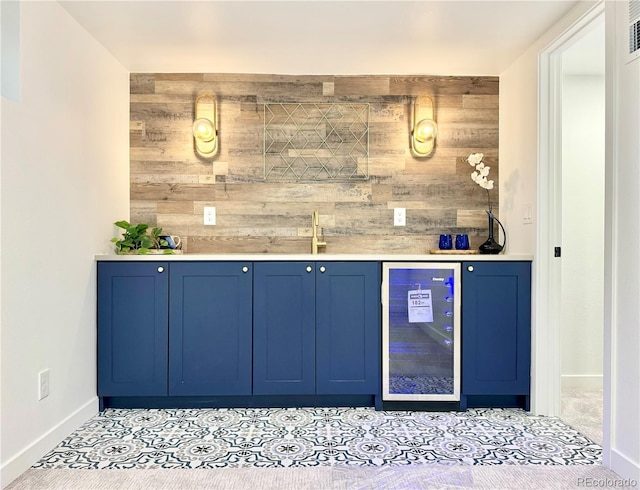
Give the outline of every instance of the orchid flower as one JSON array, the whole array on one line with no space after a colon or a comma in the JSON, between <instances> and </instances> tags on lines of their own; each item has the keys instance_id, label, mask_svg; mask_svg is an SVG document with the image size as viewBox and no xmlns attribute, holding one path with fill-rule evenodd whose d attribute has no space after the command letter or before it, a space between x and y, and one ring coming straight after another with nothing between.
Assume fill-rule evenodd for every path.
<instances>
[{"instance_id":1,"label":"orchid flower","mask_svg":"<svg viewBox=\"0 0 640 490\"><path fill-rule=\"evenodd\" d=\"M483 158L483 153L475 153L468 156L467 161L471 166L475 166L481 163Z\"/></svg>"},{"instance_id":2,"label":"orchid flower","mask_svg":"<svg viewBox=\"0 0 640 490\"><path fill-rule=\"evenodd\" d=\"M486 180L479 184L482 188L489 190L493 189L494 180L490 180L488 181Z\"/></svg>"},{"instance_id":3,"label":"orchid flower","mask_svg":"<svg viewBox=\"0 0 640 490\"><path fill-rule=\"evenodd\" d=\"M483 163L480 163L480 164L476 166L476 168L479 172L481 176L486 177L487 177L489 173L490 167L485 166Z\"/></svg>"},{"instance_id":4,"label":"orchid flower","mask_svg":"<svg viewBox=\"0 0 640 490\"><path fill-rule=\"evenodd\" d=\"M488 180L487 178L491 167L485 165L483 161L484 153L473 153L467 157L467 161L470 165L475 167L475 169L471 174L471 179L481 187L487 191L487 195L489 212L493 211L490 199L489 190L494 189L494 180Z\"/></svg>"}]
</instances>

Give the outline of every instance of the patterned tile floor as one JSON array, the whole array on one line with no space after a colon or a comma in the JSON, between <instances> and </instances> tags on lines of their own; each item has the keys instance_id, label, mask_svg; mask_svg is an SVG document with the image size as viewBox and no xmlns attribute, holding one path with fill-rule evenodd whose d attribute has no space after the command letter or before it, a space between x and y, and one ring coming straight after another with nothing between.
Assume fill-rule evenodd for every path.
<instances>
[{"instance_id":1,"label":"patterned tile floor","mask_svg":"<svg viewBox=\"0 0 640 490\"><path fill-rule=\"evenodd\" d=\"M518 409L471 409L466 412L439 412L375 411L369 408L297 408L293 409L167 409L162 410L108 409L90 420L39 461L33 468L113 469L286 467L353 465L359 466L406 465L438 462L448 464L483 465L586 465L601 463L601 447L556 418L535 416Z\"/></svg>"}]
</instances>

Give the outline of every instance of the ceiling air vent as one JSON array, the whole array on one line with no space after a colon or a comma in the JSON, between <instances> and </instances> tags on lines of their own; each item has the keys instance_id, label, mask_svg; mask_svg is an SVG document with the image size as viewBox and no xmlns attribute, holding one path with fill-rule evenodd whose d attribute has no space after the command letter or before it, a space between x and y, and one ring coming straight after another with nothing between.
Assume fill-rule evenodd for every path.
<instances>
[{"instance_id":1,"label":"ceiling air vent","mask_svg":"<svg viewBox=\"0 0 640 490\"><path fill-rule=\"evenodd\" d=\"M629 56L628 63L636 59L640 58L640 0L629 0L628 8L629 18L629 50L628 52Z\"/></svg>"}]
</instances>

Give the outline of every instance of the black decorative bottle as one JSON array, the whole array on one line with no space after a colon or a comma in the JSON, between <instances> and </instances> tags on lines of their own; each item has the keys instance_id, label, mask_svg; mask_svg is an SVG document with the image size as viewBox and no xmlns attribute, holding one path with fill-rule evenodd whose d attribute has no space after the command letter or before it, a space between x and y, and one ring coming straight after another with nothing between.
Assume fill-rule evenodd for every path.
<instances>
[{"instance_id":1,"label":"black decorative bottle","mask_svg":"<svg viewBox=\"0 0 640 490\"><path fill-rule=\"evenodd\" d=\"M484 243L479 246L479 252L482 254L499 254L503 250L506 243L506 233L503 226L497 218L493 215L491 211L486 211L488 215L489 234L487 239ZM505 242L501 245L495 241L494 236L494 220L497 221L503 231Z\"/></svg>"}]
</instances>

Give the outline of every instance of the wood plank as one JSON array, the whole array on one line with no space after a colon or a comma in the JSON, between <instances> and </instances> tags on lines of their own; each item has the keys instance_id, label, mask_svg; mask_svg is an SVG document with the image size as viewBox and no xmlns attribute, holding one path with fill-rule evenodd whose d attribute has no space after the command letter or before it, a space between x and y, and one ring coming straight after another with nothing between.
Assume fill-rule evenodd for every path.
<instances>
[{"instance_id":1,"label":"wood plank","mask_svg":"<svg viewBox=\"0 0 640 490\"><path fill-rule=\"evenodd\" d=\"M130 176L130 183L135 184L152 184L157 183L180 184L192 184L199 183L199 179L197 175L173 174L135 174Z\"/></svg>"},{"instance_id":2,"label":"wood plank","mask_svg":"<svg viewBox=\"0 0 640 490\"><path fill-rule=\"evenodd\" d=\"M251 94L266 98L273 102L286 101L298 101L302 97L314 96L322 98L322 82L285 82L277 83L255 82L200 81L155 81L155 93L162 94L191 94L195 97L198 93L210 93L217 96L223 94L227 97L231 95L240 96Z\"/></svg>"},{"instance_id":3,"label":"wood plank","mask_svg":"<svg viewBox=\"0 0 640 490\"><path fill-rule=\"evenodd\" d=\"M203 80L207 82L248 83L267 83L272 84L283 83L314 83L333 82L335 76L329 75L298 75L270 74L222 73L204 73Z\"/></svg>"},{"instance_id":4,"label":"wood plank","mask_svg":"<svg viewBox=\"0 0 640 490\"><path fill-rule=\"evenodd\" d=\"M182 161L178 160L174 161L166 160L153 161L139 160L131 160L130 165L130 175L141 174L186 174L201 175L213 172L211 164L207 162L198 162L194 157L194 161Z\"/></svg>"},{"instance_id":5,"label":"wood plank","mask_svg":"<svg viewBox=\"0 0 640 490\"><path fill-rule=\"evenodd\" d=\"M215 186L198 184L178 184L156 183L131 183L130 188L130 198L133 200L146 200L159 201L163 200L184 201L188 201L210 199L215 199Z\"/></svg>"},{"instance_id":6,"label":"wood plank","mask_svg":"<svg viewBox=\"0 0 640 490\"><path fill-rule=\"evenodd\" d=\"M152 226L156 226L157 218L157 209L155 201L139 200L131 200L130 205L130 217L118 217L118 219L127 219L131 224L146 223Z\"/></svg>"},{"instance_id":7,"label":"wood plank","mask_svg":"<svg viewBox=\"0 0 640 490\"><path fill-rule=\"evenodd\" d=\"M135 74L131 73L130 76L130 94L151 94L155 93L155 75L151 74Z\"/></svg>"},{"instance_id":8,"label":"wood plank","mask_svg":"<svg viewBox=\"0 0 640 490\"><path fill-rule=\"evenodd\" d=\"M155 80L164 82L171 81L204 81L204 74L194 73L159 73L155 75Z\"/></svg>"},{"instance_id":9,"label":"wood plank","mask_svg":"<svg viewBox=\"0 0 640 490\"><path fill-rule=\"evenodd\" d=\"M273 237L242 237L238 238L228 237L209 237L195 236L189 238L188 247L188 253L280 253L284 254L291 253L310 253L310 244L308 240L302 238L271 236Z\"/></svg>"},{"instance_id":10,"label":"wood plank","mask_svg":"<svg viewBox=\"0 0 640 490\"><path fill-rule=\"evenodd\" d=\"M190 201L160 201L156 203L157 210L158 215L174 214L194 215L194 202ZM203 215L202 210L200 215Z\"/></svg>"},{"instance_id":11,"label":"wood plank","mask_svg":"<svg viewBox=\"0 0 640 490\"><path fill-rule=\"evenodd\" d=\"M390 94L427 95L460 94L465 95L494 95L498 93L499 77L486 77L482 76L476 77L452 76L445 77L439 76L425 76L405 77L390 77Z\"/></svg>"},{"instance_id":12,"label":"wood plank","mask_svg":"<svg viewBox=\"0 0 640 490\"><path fill-rule=\"evenodd\" d=\"M390 90L389 88L390 84L389 77L385 76L336 76L334 82L334 95L390 95Z\"/></svg>"},{"instance_id":13,"label":"wood plank","mask_svg":"<svg viewBox=\"0 0 640 490\"><path fill-rule=\"evenodd\" d=\"M462 107L465 109L499 109L499 97L496 93L495 95L462 95Z\"/></svg>"}]
</instances>

